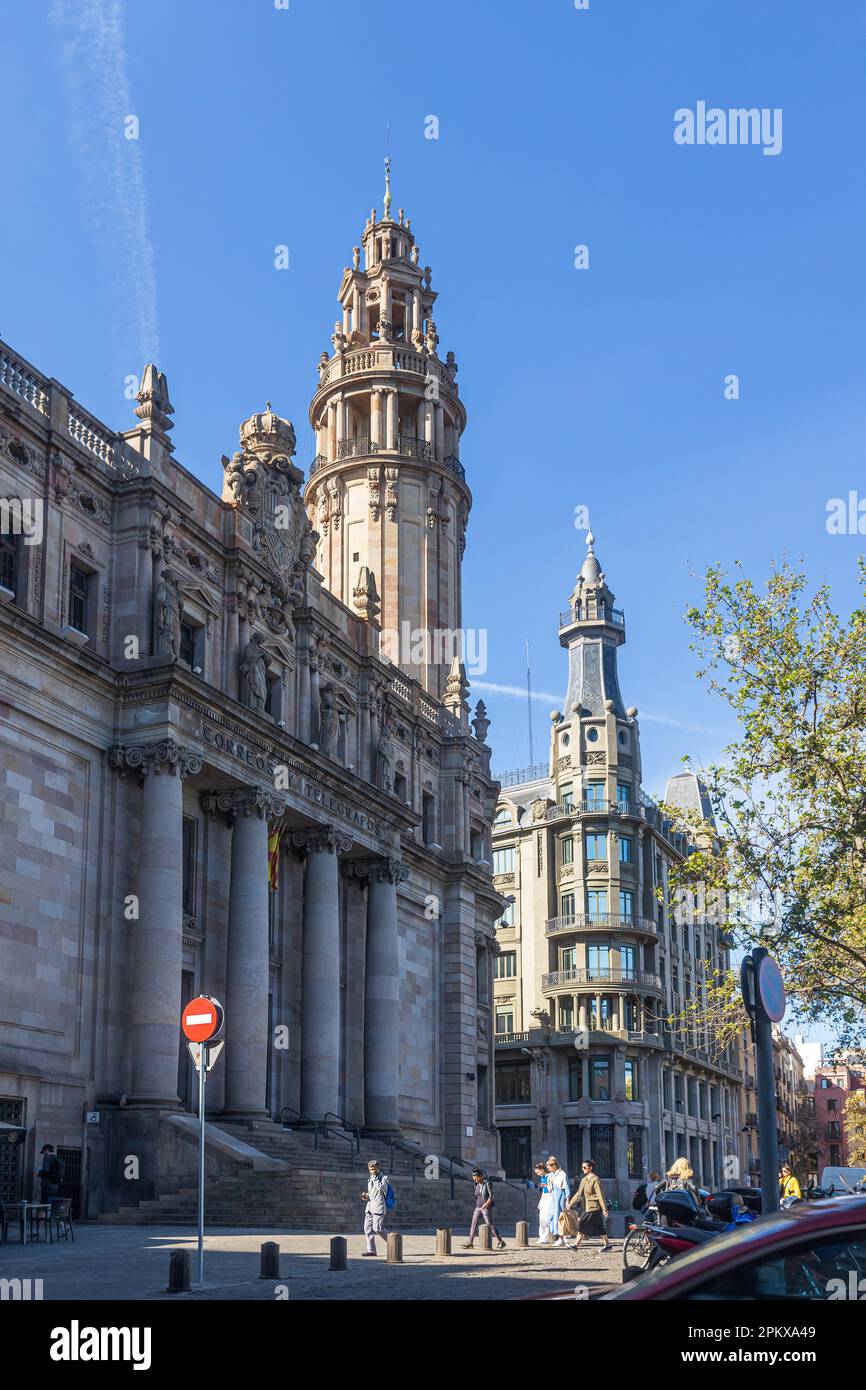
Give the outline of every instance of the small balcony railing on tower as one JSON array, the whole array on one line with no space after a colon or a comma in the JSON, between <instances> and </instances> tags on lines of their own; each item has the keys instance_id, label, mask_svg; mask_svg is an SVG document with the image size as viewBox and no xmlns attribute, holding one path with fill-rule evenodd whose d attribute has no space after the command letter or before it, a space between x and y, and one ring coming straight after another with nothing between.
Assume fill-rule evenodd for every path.
<instances>
[{"instance_id":1,"label":"small balcony railing on tower","mask_svg":"<svg viewBox=\"0 0 866 1390\"><path fill-rule=\"evenodd\" d=\"M404 456L417 458L426 461L431 461L433 457L433 446L431 442L425 439L401 434L398 438L398 452Z\"/></svg>"},{"instance_id":2,"label":"small balcony railing on tower","mask_svg":"<svg viewBox=\"0 0 866 1390\"><path fill-rule=\"evenodd\" d=\"M625 629L624 611L616 609L606 604L578 604L571 608L560 613L560 629L569 626L576 622L588 621L603 622Z\"/></svg>"},{"instance_id":3,"label":"small balcony railing on tower","mask_svg":"<svg viewBox=\"0 0 866 1390\"><path fill-rule=\"evenodd\" d=\"M546 810L546 820L553 820L581 815L613 815L628 816L638 819L646 817L642 803L623 800L611 801L600 799L587 800L563 802Z\"/></svg>"},{"instance_id":4,"label":"small balcony railing on tower","mask_svg":"<svg viewBox=\"0 0 866 1390\"><path fill-rule=\"evenodd\" d=\"M638 931L657 935L657 927L653 920L629 914L604 913L582 913L560 916L546 920L545 932L547 936L563 932L578 932L590 930L607 930L612 929Z\"/></svg>"},{"instance_id":5,"label":"small balcony railing on tower","mask_svg":"<svg viewBox=\"0 0 866 1390\"><path fill-rule=\"evenodd\" d=\"M338 459L361 456L365 456L378 451L379 445L371 441L369 435L361 435L338 441L338 447L337 451Z\"/></svg>"}]
</instances>

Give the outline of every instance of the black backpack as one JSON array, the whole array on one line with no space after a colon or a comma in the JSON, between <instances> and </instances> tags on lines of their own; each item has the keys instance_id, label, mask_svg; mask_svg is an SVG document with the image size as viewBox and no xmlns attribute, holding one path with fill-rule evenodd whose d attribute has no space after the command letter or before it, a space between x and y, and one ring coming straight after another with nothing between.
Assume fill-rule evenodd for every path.
<instances>
[{"instance_id":1,"label":"black backpack","mask_svg":"<svg viewBox=\"0 0 866 1390\"><path fill-rule=\"evenodd\" d=\"M50 1157L49 1171L50 1181L58 1186L62 1185L65 1174L65 1163L55 1154Z\"/></svg>"},{"instance_id":2,"label":"black backpack","mask_svg":"<svg viewBox=\"0 0 866 1390\"><path fill-rule=\"evenodd\" d=\"M632 1208L635 1210L640 1210L646 1205L647 1199L647 1188L645 1183L638 1186L635 1192L632 1202Z\"/></svg>"}]
</instances>

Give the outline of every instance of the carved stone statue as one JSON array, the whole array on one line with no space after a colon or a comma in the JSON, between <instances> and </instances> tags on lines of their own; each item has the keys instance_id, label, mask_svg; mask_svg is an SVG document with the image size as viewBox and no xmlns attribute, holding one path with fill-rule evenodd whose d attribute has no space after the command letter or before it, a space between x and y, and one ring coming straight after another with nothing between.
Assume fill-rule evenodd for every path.
<instances>
[{"instance_id":1,"label":"carved stone statue","mask_svg":"<svg viewBox=\"0 0 866 1390\"><path fill-rule=\"evenodd\" d=\"M340 711L333 687L325 684L320 693L320 716L318 742L320 751L328 757L336 757L337 753L340 723Z\"/></svg>"},{"instance_id":2,"label":"carved stone statue","mask_svg":"<svg viewBox=\"0 0 866 1390\"><path fill-rule=\"evenodd\" d=\"M264 712L267 700L267 666L266 659L261 646L263 636L255 631L244 649L240 666L240 701L247 707L257 712Z\"/></svg>"},{"instance_id":3,"label":"carved stone statue","mask_svg":"<svg viewBox=\"0 0 866 1390\"><path fill-rule=\"evenodd\" d=\"M395 751L387 725L383 723L377 747L377 784L380 789L388 793L393 792L393 776Z\"/></svg>"},{"instance_id":4,"label":"carved stone statue","mask_svg":"<svg viewBox=\"0 0 866 1390\"><path fill-rule=\"evenodd\" d=\"M155 589L153 599L153 654L168 657L173 660L178 659L180 652L180 599L175 574L169 569L163 569Z\"/></svg>"}]
</instances>

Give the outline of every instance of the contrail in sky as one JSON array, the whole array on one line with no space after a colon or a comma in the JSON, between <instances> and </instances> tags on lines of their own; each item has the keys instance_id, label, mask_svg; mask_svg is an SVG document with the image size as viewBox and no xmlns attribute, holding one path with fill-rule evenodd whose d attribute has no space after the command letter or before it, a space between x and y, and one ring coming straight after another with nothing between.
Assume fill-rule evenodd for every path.
<instances>
[{"instance_id":1,"label":"contrail in sky","mask_svg":"<svg viewBox=\"0 0 866 1390\"><path fill-rule=\"evenodd\" d=\"M145 361L159 361L156 283L153 246L149 230L148 205L140 140L126 138L125 121L135 111L129 87L120 0L55 0L50 14L59 39L59 63L67 97L68 137L80 160L82 201L85 214L97 236L106 279L105 290L114 311L112 327L124 376L139 373Z\"/></svg>"},{"instance_id":2,"label":"contrail in sky","mask_svg":"<svg viewBox=\"0 0 866 1390\"><path fill-rule=\"evenodd\" d=\"M668 716L641 710L638 716L640 722L656 723L676 728L686 732L716 737L720 737L719 731L691 724ZM525 687L497 684L472 679L472 689L526 700L527 692ZM542 691L533 691L531 698L548 705L552 708L558 708L561 702L562 696Z\"/></svg>"}]
</instances>

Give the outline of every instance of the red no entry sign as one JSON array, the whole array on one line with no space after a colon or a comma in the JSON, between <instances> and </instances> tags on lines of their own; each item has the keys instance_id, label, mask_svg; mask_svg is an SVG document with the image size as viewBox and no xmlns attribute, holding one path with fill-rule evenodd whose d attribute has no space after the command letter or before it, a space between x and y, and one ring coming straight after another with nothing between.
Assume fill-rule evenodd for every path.
<instances>
[{"instance_id":1,"label":"red no entry sign","mask_svg":"<svg viewBox=\"0 0 866 1390\"><path fill-rule=\"evenodd\" d=\"M211 1040L221 1031L223 1022L223 1010L221 1004L216 999L205 996L198 996L189 1002L183 1010L181 1022L182 1031L190 1041L202 1043Z\"/></svg>"}]
</instances>

